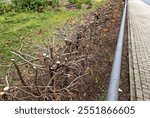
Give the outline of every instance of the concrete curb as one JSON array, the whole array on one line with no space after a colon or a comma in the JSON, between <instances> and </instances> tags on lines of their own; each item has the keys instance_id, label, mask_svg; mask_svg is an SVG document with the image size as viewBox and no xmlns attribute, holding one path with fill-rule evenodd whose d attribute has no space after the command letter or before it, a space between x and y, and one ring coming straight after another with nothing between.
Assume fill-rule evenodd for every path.
<instances>
[{"instance_id":1,"label":"concrete curb","mask_svg":"<svg viewBox=\"0 0 150 118\"><path fill-rule=\"evenodd\" d=\"M130 87L130 99L131 101L135 101L136 98L135 93L136 93L135 90L135 82L134 73L133 64L132 51L131 36L131 31L130 22L128 19L127 23L128 27L128 48L129 62L129 73ZM129 15L127 15L128 17L129 20Z\"/></svg>"}]
</instances>

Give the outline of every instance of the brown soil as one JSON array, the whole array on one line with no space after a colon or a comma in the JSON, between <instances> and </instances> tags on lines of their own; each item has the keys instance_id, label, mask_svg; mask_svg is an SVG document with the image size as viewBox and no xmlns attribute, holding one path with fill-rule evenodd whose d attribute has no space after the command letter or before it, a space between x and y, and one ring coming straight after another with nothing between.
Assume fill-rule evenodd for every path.
<instances>
[{"instance_id":1,"label":"brown soil","mask_svg":"<svg viewBox=\"0 0 150 118\"><path fill-rule=\"evenodd\" d=\"M114 58L115 49L119 32L121 22L123 6L120 6L118 13L117 12L118 16L115 23L114 23L113 27L109 27L107 34L101 40L102 45L99 50L99 59L100 64L99 68L100 68L98 77L96 81L96 84L95 81L90 80L86 82L85 93L86 96L82 99L85 100L106 100L107 93L109 82L110 75L112 67L113 58ZM128 53L127 28L127 24L126 26L124 38L123 50L122 61L121 76L120 83L120 87L119 87L122 91L123 92L119 92L119 100L123 101L127 101L130 100L129 78L128 59ZM114 3L115 1L114 5L119 4L119 0L115 0ZM102 36L98 34L97 37L102 37ZM102 11L98 11L96 12L100 12Z\"/></svg>"},{"instance_id":2,"label":"brown soil","mask_svg":"<svg viewBox=\"0 0 150 118\"><path fill-rule=\"evenodd\" d=\"M49 62L45 61L39 63L46 64L44 69L49 69L43 73L50 72L50 75L44 75L44 77L38 77L37 83L41 86L45 86L49 81L50 76L51 78L51 87L48 91L44 91L44 89L39 89L44 93L39 97L34 97L29 94L29 91L36 96L38 96L38 92L35 87L31 91L26 88L24 89L28 92L24 93L15 87L12 93L9 93L9 96L5 95L1 97L2 101L4 96L6 100L87 100L106 100L106 96L108 88L109 80L113 61L115 49L117 41L120 25L122 13L123 5L120 0L113 0L113 3L110 3L101 7L94 12L87 15L82 19L82 23L77 22L78 25L76 30L71 33L71 41L66 42L65 46L61 47L57 50L55 61L59 58L60 62L64 64L58 66L53 64L49 67ZM124 44L123 52L122 69L121 79L120 83L120 87L123 91L119 93L119 100L130 100L128 66L128 60L127 31L126 29ZM33 79L39 71L35 72L33 68L26 67L28 73L23 73L24 78L28 85L33 86L34 81ZM73 52L79 52L76 54L72 54L68 57L64 57L69 59L67 63L61 53L71 53ZM66 78L66 73L73 76ZM72 82L73 84L71 88L68 87ZM71 62L77 63L74 65L69 63ZM41 78L45 81L41 84ZM18 82L14 86L19 86ZM81 79L76 80L79 76ZM59 72L61 74L54 75ZM39 53L38 56L42 56ZM60 51L64 49L64 51ZM32 74L35 73L35 75Z\"/></svg>"},{"instance_id":3,"label":"brown soil","mask_svg":"<svg viewBox=\"0 0 150 118\"><path fill-rule=\"evenodd\" d=\"M130 90L129 75L129 64L128 49L128 28L126 23L125 35L124 33L123 51L122 62L121 80L120 83L120 88L124 91L120 93L119 96L119 100L123 101L127 101L130 100ZM127 18L126 21L127 23Z\"/></svg>"}]
</instances>

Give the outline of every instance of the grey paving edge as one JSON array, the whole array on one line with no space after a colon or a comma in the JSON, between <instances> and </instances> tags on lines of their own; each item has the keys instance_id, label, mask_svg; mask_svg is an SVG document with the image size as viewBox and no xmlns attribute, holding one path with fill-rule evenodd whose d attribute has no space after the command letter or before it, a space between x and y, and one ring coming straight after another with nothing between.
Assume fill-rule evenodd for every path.
<instances>
[{"instance_id":1,"label":"grey paving edge","mask_svg":"<svg viewBox=\"0 0 150 118\"><path fill-rule=\"evenodd\" d=\"M127 23L128 27L128 48L129 62L129 73L130 87L130 99L131 101L135 101L136 99L135 93L136 95L135 86L135 80L134 75L133 64L132 51L131 36L131 31L130 22L128 19ZM127 15L127 16L129 20L129 15Z\"/></svg>"}]
</instances>

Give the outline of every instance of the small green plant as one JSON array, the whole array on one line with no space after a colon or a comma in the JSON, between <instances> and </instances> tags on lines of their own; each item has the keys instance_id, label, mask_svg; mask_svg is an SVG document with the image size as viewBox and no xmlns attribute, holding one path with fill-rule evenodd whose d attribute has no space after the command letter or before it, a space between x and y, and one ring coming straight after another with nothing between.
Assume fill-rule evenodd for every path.
<instances>
[{"instance_id":1,"label":"small green plant","mask_svg":"<svg viewBox=\"0 0 150 118\"><path fill-rule=\"evenodd\" d=\"M52 0L52 5L57 6L55 5L59 5L59 0Z\"/></svg>"},{"instance_id":2,"label":"small green plant","mask_svg":"<svg viewBox=\"0 0 150 118\"><path fill-rule=\"evenodd\" d=\"M92 0L83 0L83 3L88 4L92 3Z\"/></svg>"},{"instance_id":3,"label":"small green plant","mask_svg":"<svg viewBox=\"0 0 150 118\"><path fill-rule=\"evenodd\" d=\"M77 3L77 8L80 9L82 8L82 3L83 2L79 1Z\"/></svg>"},{"instance_id":4,"label":"small green plant","mask_svg":"<svg viewBox=\"0 0 150 118\"><path fill-rule=\"evenodd\" d=\"M78 9L81 9L82 8L82 4L88 4L92 3L92 0L68 0L69 4L70 3L76 4Z\"/></svg>"},{"instance_id":5,"label":"small green plant","mask_svg":"<svg viewBox=\"0 0 150 118\"><path fill-rule=\"evenodd\" d=\"M73 3L77 4L78 3L87 4L92 3L92 0L68 0L69 3Z\"/></svg>"}]
</instances>

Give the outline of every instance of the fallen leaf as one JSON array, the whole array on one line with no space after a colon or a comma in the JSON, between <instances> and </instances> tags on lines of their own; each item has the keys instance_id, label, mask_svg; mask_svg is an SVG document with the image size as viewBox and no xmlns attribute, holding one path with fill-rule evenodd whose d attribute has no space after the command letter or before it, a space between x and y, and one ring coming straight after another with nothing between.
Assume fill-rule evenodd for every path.
<instances>
[{"instance_id":1,"label":"fallen leaf","mask_svg":"<svg viewBox=\"0 0 150 118\"><path fill-rule=\"evenodd\" d=\"M119 92L123 92L123 90L119 88L118 90Z\"/></svg>"}]
</instances>

